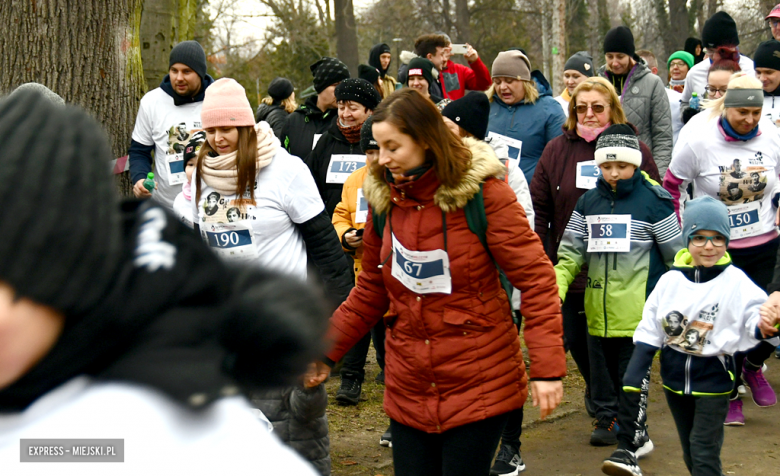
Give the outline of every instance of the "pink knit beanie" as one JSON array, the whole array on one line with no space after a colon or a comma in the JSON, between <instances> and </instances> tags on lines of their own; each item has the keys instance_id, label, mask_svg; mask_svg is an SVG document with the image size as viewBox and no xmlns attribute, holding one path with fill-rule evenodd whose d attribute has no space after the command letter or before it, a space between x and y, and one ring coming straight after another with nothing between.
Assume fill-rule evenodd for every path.
<instances>
[{"instance_id":1,"label":"pink knit beanie","mask_svg":"<svg viewBox=\"0 0 780 476\"><path fill-rule=\"evenodd\" d=\"M254 115L244 89L235 79L223 78L214 82L206 89L201 112L201 118L202 128L255 126Z\"/></svg>"}]
</instances>

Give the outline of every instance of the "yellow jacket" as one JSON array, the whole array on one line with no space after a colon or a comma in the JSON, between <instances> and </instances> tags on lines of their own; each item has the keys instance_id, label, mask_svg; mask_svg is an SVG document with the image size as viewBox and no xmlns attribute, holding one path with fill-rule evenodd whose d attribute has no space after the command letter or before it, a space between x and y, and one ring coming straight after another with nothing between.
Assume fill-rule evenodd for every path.
<instances>
[{"instance_id":1,"label":"yellow jacket","mask_svg":"<svg viewBox=\"0 0 780 476\"><path fill-rule=\"evenodd\" d=\"M354 256L354 267L356 283L358 275L362 269L361 258L362 260L363 249L362 245L355 250L345 247L343 237L345 233L352 229L359 230L365 228L365 218L359 223L356 222L358 195L358 190L362 188L364 180L368 172L368 168L364 166L351 174L346 180L343 185L341 200L336 207L332 218L332 222L339 238L341 240L343 249Z\"/></svg>"}]
</instances>

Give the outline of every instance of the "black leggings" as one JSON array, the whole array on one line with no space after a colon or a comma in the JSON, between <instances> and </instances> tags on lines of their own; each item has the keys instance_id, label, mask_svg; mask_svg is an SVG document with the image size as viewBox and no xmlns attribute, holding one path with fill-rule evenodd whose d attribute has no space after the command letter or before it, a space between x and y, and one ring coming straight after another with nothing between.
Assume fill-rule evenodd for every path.
<instances>
[{"instance_id":1,"label":"black leggings","mask_svg":"<svg viewBox=\"0 0 780 476\"><path fill-rule=\"evenodd\" d=\"M675 422L682 448L684 461L692 476L722 476L722 469L720 455L724 437L724 423L729 407L728 398L724 396L718 396L698 397L686 395L679 395L664 388L665 395Z\"/></svg>"},{"instance_id":2,"label":"black leggings","mask_svg":"<svg viewBox=\"0 0 780 476\"><path fill-rule=\"evenodd\" d=\"M488 476L495 449L507 419L507 413L497 416L460 426L441 433L427 433L402 424L391 419L391 430L393 442L394 475L399 476Z\"/></svg>"},{"instance_id":3,"label":"black leggings","mask_svg":"<svg viewBox=\"0 0 780 476\"><path fill-rule=\"evenodd\" d=\"M746 273L756 285L765 291L773 278L774 268L777 260L778 246L780 239L775 239L765 244L750 248L729 250L734 265ZM746 358L753 365L761 367L766 359L773 354L774 346L766 342L762 342L748 352L739 352L734 355L735 363L735 384L731 396L732 400L738 396L737 388L744 383L741 378L743 363Z\"/></svg>"}]
</instances>

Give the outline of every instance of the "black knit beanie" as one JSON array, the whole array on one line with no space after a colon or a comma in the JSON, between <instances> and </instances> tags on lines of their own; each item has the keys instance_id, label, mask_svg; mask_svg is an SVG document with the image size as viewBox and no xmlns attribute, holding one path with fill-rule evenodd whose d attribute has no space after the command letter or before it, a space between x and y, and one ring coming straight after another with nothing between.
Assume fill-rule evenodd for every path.
<instances>
[{"instance_id":1,"label":"black knit beanie","mask_svg":"<svg viewBox=\"0 0 780 476\"><path fill-rule=\"evenodd\" d=\"M446 105L442 111L442 115L450 119L463 129L473 135L480 140L484 140L487 133L490 109L490 103L487 95L481 92L472 91L463 97Z\"/></svg>"},{"instance_id":2,"label":"black knit beanie","mask_svg":"<svg viewBox=\"0 0 780 476\"><path fill-rule=\"evenodd\" d=\"M346 65L338 59L330 57L323 57L309 67L313 75L313 83L315 90L318 94L333 84L338 83L346 79L350 78L350 73Z\"/></svg>"},{"instance_id":3,"label":"black knit beanie","mask_svg":"<svg viewBox=\"0 0 780 476\"><path fill-rule=\"evenodd\" d=\"M735 46L739 45L739 37L736 23L730 15L723 11L719 11L710 17L704 24L702 31L702 41L705 48L716 48L722 46Z\"/></svg>"},{"instance_id":4,"label":"black knit beanie","mask_svg":"<svg viewBox=\"0 0 780 476\"><path fill-rule=\"evenodd\" d=\"M114 183L109 173L109 166L112 155L105 132L87 113L73 106L57 106L38 92L26 90L0 101L0 143L4 144L0 172L0 202L2 206L0 221L4 236L0 243L0 280L10 285L17 295L61 311L68 317L80 314L96 305L113 282L120 260L120 216Z\"/></svg>"},{"instance_id":5,"label":"black knit beanie","mask_svg":"<svg viewBox=\"0 0 780 476\"><path fill-rule=\"evenodd\" d=\"M570 57L565 64L564 71L569 70L573 70L577 71L583 75L591 78L594 74L594 70L592 58L586 51L580 51Z\"/></svg>"},{"instance_id":6,"label":"black knit beanie","mask_svg":"<svg viewBox=\"0 0 780 476\"><path fill-rule=\"evenodd\" d=\"M380 76L380 71L375 67L363 64L358 65L358 77L367 81L372 84L376 83Z\"/></svg>"},{"instance_id":7,"label":"black knit beanie","mask_svg":"<svg viewBox=\"0 0 780 476\"><path fill-rule=\"evenodd\" d=\"M354 101L371 110L375 109L381 100L381 98L378 92L371 83L363 79L355 78L347 78L338 85L335 90L335 97L337 101Z\"/></svg>"},{"instance_id":8,"label":"black knit beanie","mask_svg":"<svg viewBox=\"0 0 780 476\"><path fill-rule=\"evenodd\" d=\"M169 62L169 68L177 63L181 63L190 67L202 80L207 74L207 68L205 51L197 41L191 40L179 43L171 50Z\"/></svg>"},{"instance_id":9,"label":"black knit beanie","mask_svg":"<svg viewBox=\"0 0 780 476\"><path fill-rule=\"evenodd\" d=\"M361 128L361 141L360 139L361 150L365 153L369 150L379 150L378 144L374 138L372 133L373 115L370 115L364 122Z\"/></svg>"},{"instance_id":10,"label":"black knit beanie","mask_svg":"<svg viewBox=\"0 0 780 476\"><path fill-rule=\"evenodd\" d=\"M277 77L269 83L268 94L275 102L280 102L286 99L292 95L294 88L291 81L282 77Z\"/></svg>"},{"instance_id":11,"label":"black knit beanie","mask_svg":"<svg viewBox=\"0 0 780 476\"><path fill-rule=\"evenodd\" d=\"M633 34L630 29L624 26L618 26L608 31L604 40L604 53L623 53L633 58L635 55L635 47Z\"/></svg>"},{"instance_id":12,"label":"black knit beanie","mask_svg":"<svg viewBox=\"0 0 780 476\"><path fill-rule=\"evenodd\" d=\"M754 54L754 68L767 68L780 71L780 42L774 39L771 39L760 44L757 48Z\"/></svg>"},{"instance_id":13,"label":"black knit beanie","mask_svg":"<svg viewBox=\"0 0 780 476\"><path fill-rule=\"evenodd\" d=\"M436 69L434 64L428 59L420 57L415 57L409 62L409 66L407 72L407 87L408 85L409 76L418 76L422 75L427 80L429 87L435 82L433 71ZM436 74L438 75L438 70Z\"/></svg>"}]
</instances>

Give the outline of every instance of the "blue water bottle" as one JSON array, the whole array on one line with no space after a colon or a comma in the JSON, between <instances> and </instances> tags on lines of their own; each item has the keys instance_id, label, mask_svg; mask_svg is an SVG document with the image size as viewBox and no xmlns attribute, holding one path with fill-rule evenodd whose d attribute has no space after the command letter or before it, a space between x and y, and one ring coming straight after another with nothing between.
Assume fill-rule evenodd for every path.
<instances>
[{"instance_id":1,"label":"blue water bottle","mask_svg":"<svg viewBox=\"0 0 780 476\"><path fill-rule=\"evenodd\" d=\"M689 105L690 108L697 110L700 108L700 98L698 97L698 93L694 92L693 91L692 96Z\"/></svg>"}]
</instances>

